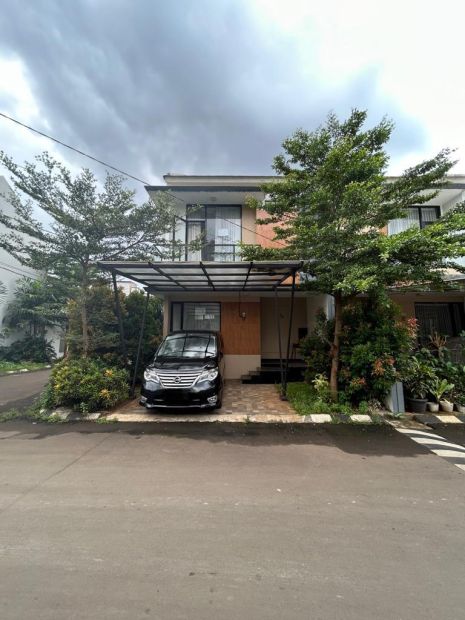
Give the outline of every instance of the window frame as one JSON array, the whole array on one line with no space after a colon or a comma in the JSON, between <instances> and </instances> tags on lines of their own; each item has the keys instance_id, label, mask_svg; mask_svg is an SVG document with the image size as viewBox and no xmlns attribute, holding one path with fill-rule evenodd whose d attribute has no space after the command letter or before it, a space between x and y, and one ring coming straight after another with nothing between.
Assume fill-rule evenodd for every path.
<instances>
[{"instance_id":1,"label":"window frame","mask_svg":"<svg viewBox=\"0 0 465 620\"><path fill-rule=\"evenodd\" d=\"M448 311L453 333L451 335L445 334L448 338L455 338L459 337L460 333L465 330L465 308L463 303L459 301L455 301L451 302L447 301L427 302L420 301L422 302L414 302L415 318L419 321L417 313L417 306L419 305L426 306L447 305ZM458 308L458 312L460 319L461 325L457 325L456 315L454 312L454 308ZM420 330L418 335L419 339L424 339L425 337L421 335Z\"/></svg>"},{"instance_id":2,"label":"window frame","mask_svg":"<svg viewBox=\"0 0 465 620\"><path fill-rule=\"evenodd\" d=\"M416 209L418 213L418 217L419 229L422 230L429 224L440 219L441 215L441 207L437 205L413 205L408 207L408 209ZM432 222L425 222L423 219L423 209L435 209L436 215L436 219ZM407 218L394 218L388 222L387 228L389 231L389 223L396 220L409 219ZM399 233L388 233L390 237L394 234L401 234Z\"/></svg>"},{"instance_id":3,"label":"window frame","mask_svg":"<svg viewBox=\"0 0 465 620\"><path fill-rule=\"evenodd\" d=\"M170 324L169 333L176 331L203 331L201 330L185 330L183 326L184 322L184 318L185 314L184 307L186 303L191 304L201 304L205 303L214 304L212 303L218 304L219 312L219 330L204 330L207 331L216 331L220 332L222 324L222 313L221 302L205 300L190 300L188 301L171 301L170 306ZM181 306L180 318L181 326L179 330L173 330L173 314L174 316L173 308L176 303Z\"/></svg>"},{"instance_id":4,"label":"window frame","mask_svg":"<svg viewBox=\"0 0 465 620\"><path fill-rule=\"evenodd\" d=\"M201 248L201 254L202 260L208 260L207 252L208 250L209 241L207 237L207 220L213 218L208 218L208 212L209 208L219 209L227 207L235 207L239 209L239 218L240 222L239 226L240 230L240 239L234 244L214 244L214 247L222 247L226 246L235 248L243 239L242 231L243 213L243 204L226 204L207 203L203 204L186 204L185 247L185 261L188 262L188 230L189 222L201 223L202 233L205 237L204 243ZM200 207L203 211L203 217L199 216L195 217L189 217L189 209L199 209ZM234 248L233 253L235 258L236 253Z\"/></svg>"}]
</instances>

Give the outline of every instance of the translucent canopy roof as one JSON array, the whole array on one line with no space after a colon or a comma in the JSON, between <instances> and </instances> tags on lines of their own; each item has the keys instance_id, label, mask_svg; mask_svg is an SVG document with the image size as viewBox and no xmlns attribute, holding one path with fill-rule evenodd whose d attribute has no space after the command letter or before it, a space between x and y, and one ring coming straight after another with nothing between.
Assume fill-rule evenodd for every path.
<instances>
[{"instance_id":1,"label":"translucent canopy roof","mask_svg":"<svg viewBox=\"0 0 465 620\"><path fill-rule=\"evenodd\" d=\"M177 292L188 291L197 292L220 291L250 291L254 292L271 291L281 287L288 287L289 283L285 282L302 267L302 261L270 261L218 262L165 262L113 261L99 261L98 265L103 269L142 284L148 290L153 293L173 291Z\"/></svg>"}]
</instances>

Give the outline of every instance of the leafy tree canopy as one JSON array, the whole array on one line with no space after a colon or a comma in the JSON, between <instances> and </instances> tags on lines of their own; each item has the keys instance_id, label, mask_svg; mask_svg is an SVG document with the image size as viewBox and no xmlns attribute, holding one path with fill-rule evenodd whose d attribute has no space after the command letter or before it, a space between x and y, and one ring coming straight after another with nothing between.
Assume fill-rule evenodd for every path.
<instances>
[{"instance_id":1,"label":"leafy tree canopy","mask_svg":"<svg viewBox=\"0 0 465 620\"><path fill-rule=\"evenodd\" d=\"M442 277L445 268L464 269L456 264L457 257L465 255L465 202L457 205L436 222L423 229L410 229L393 236L385 235L388 220L406 217L406 209L414 205L422 205L433 199L446 183L445 176L454 164L449 149L444 149L434 157L408 169L397 180L386 176L389 157L385 149L393 130L393 123L386 119L370 129L364 128L368 112L354 109L345 122L330 114L325 124L312 132L299 130L283 142L284 153L275 157L273 167L282 178L267 184L263 188L269 199L265 206L268 216L261 222L274 224L275 239L282 242L279 248L267 249L256 246L245 246L242 253L246 259L290 258L305 260L305 270L309 275L308 288L334 296L336 325L332 353L331 389L335 397L337 390L337 375L339 360L339 340L343 305L350 297L401 283L440 287L447 286Z\"/></svg>"},{"instance_id":2,"label":"leafy tree canopy","mask_svg":"<svg viewBox=\"0 0 465 620\"><path fill-rule=\"evenodd\" d=\"M172 248L167 246L166 237L173 224L172 199L165 194L159 196L155 205L151 200L140 205L135 202L135 193L125 187L120 176L108 174L102 188L90 170L84 169L75 176L63 165L46 153L37 157L34 163L27 162L20 166L4 153L0 151L0 162L11 172L14 189L13 195L8 197L14 208L14 215L0 214L0 221L9 231L0 235L0 245L26 266L58 276L68 284L70 298L79 305L84 356L89 352L89 329L87 313L87 300L92 282L98 277L95 263L99 260L153 258L171 254Z\"/></svg>"}]
</instances>

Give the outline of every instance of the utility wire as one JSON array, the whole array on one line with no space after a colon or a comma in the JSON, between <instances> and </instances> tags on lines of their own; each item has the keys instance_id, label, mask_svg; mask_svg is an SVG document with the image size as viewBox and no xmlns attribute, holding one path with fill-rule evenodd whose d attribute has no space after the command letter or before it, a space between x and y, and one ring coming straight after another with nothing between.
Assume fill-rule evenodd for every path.
<instances>
[{"instance_id":1,"label":"utility wire","mask_svg":"<svg viewBox=\"0 0 465 620\"><path fill-rule=\"evenodd\" d=\"M68 144L52 136L30 126L0 111L0 116L24 128L52 141L96 162L119 173L126 177L141 183L145 186L150 186L150 183L142 179L124 171L79 149ZM246 230L269 241L286 247L286 244L262 234L234 221L224 218L220 218L227 222L241 228L242 230ZM170 192L169 195L180 202L185 205L184 201ZM186 224L187 220L176 214L173 216Z\"/></svg>"},{"instance_id":2,"label":"utility wire","mask_svg":"<svg viewBox=\"0 0 465 620\"><path fill-rule=\"evenodd\" d=\"M13 273L15 275L29 278L36 281L41 281L39 280L41 279L34 275L30 274L23 273L16 271L15 270L5 266L2 264L0 264L0 269Z\"/></svg>"}]
</instances>

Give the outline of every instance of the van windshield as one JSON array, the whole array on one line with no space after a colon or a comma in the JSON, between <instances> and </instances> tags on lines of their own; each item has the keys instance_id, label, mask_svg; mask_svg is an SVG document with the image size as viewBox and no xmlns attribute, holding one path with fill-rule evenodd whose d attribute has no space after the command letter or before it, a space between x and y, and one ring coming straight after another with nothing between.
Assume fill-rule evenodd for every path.
<instances>
[{"instance_id":1,"label":"van windshield","mask_svg":"<svg viewBox=\"0 0 465 620\"><path fill-rule=\"evenodd\" d=\"M156 357L191 358L201 359L215 356L217 351L216 342L216 337L212 334L174 334L167 337L161 345Z\"/></svg>"}]
</instances>

